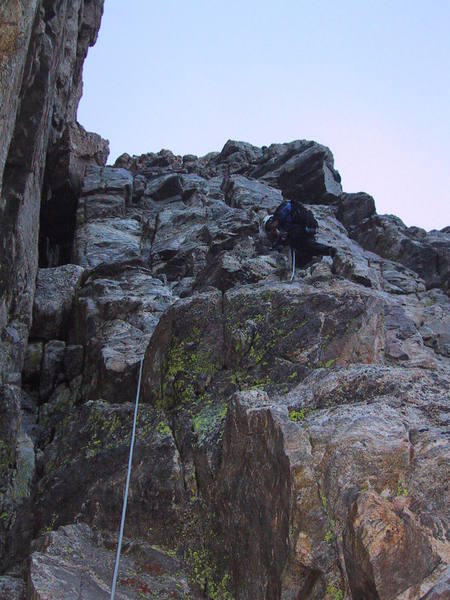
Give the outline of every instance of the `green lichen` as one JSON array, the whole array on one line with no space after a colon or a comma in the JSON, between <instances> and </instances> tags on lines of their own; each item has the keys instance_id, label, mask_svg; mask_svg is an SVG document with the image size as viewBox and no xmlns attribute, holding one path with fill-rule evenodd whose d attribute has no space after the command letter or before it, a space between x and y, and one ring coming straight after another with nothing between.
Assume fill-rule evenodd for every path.
<instances>
[{"instance_id":1,"label":"green lichen","mask_svg":"<svg viewBox=\"0 0 450 600\"><path fill-rule=\"evenodd\" d=\"M186 554L186 561L190 570L193 582L201 589L207 591L209 600L233 600L231 593L229 591L230 578L228 574L224 574L221 578L217 573L217 569L205 548L195 549L189 548Z\"/></svg>"},{"instance_id":2,"label":"green lichen","mask_svg":"<svg viewBox=\"0 0 450 600\"><path fill-rule=\"evenodd\" d=\"M409 492L407 488L403 483L404 482L399 481L398 483L397 490L397 496L402 496L407 497L409 496Z\"/></svg>"},{"instance_id":3,"label":"green lichen","mask_svg":"<svg viewBox=\"0 0 450 600\"><path fill-rule=\"evenodd\" d=\"M224 420L228 410L227 404L223 403L213 406L207 405L193 418L192 422L194 431L197 435L197 440L200 445L204 443L210 434L217 430L217 429Z\"/></svg>"},{"instance_id":4,"label":"green lichen","mask_svg":"<svg viewBox=\"0 0 450 600\"><path fill-rule=\"evenodd\" d=\"M184 404L189 404L196 400L197 396L203 393L205 388L218 368L217 364L213 362L210 352L198 348L201 335L199 328L194 328L184 341L174 336L164 361L162 382L159 395L157 399L156 406L161 409L170 408L179 403Z\"/></svg>"},{"instance_id":5,"label":"green lichen","mask_svg":"<svg viewBox=\"0 0 450 600\"><path fill-rule=\"evenodd\" d=\"M312 368L324 368L329 369L335 363L337 359L335 358L333 359L329 359L326 361L322 361L318 363L315 367L311 365Z\"/></svg>"},{"instance_id":6,"label":"green lichen","mask_svg":"<svg viewBox=\"0 0 450 600\"><path fill-rule=\"evenodd\" d=\"M175 557L177 556L177 552L175 549L161 546L159 545L154 544L150 546L152 547L151 548L167 556L171 557Z\"/></svg>"},{"instance_id":7,"label":"green lichen","mask_svg":"<svg viewBox=\"0 0 450 600\"><path fill-rule=\"evenodd\" d=\"M236 369L231 375L231 380L233 384L237 385L240 390L263 389L272 383L270 376L268 374L262 377L259 377L243 369Z\"/></svg>"},{"instance_id":8,"label":"green lichen","mask_svg":"<svg viewBox=\"0 0 450 600\"><path fill-rule=\"evenodd\" d=\"M166 436L164 435L169 435L171 434L171 430L169 426L166 422L162 421L158 423L156 427L156 431L161 435Z\"/></svg>"},{"instance_id":9,"label":"green lichen","mask_svg":"<svg viewBox=\"0 0 450 600\"><path fill-rule=\"evenodd\" d=\"M344 592L339 588L333 584L328 584L326 590L326 596L332 600L343 600L344 598Z\"/></svg>"},{"instance_id":10,"label":"green lichen","mask_svg":"<svg viewBox=\"0 0 450 600\"><path fill-rule=\"evenodd\" d=\"M117 444L121 437L123 424L118 415L107 414L99 411L95 411L90 416L88 422L88 426L91 432L91 437L85 449L87 459L97 455L100 451L114 448Z\"/></svg>"},{"instance_id":11,"label":"green lichen","mask_svg":"<svg viewBox=\"0 0 450 600\"><path fill-rule=\"evenodd\" d=\"M289 419L294 422L299 422L303 420L306 416L306 412L304 408L303 408L299 410L293 410L289 411Z\"/></svg>"},{"instance_id":12,"label":"green lichen","mask_svg":"<svg viewBox=\"0 0 450 600\"><path fill-rule=\"evenodd\" d=\"M334 538L334 534L332 530L330 529L328 529L325 535L324 540L328 544L332 542Z\"/></svg>"}]
</instances>

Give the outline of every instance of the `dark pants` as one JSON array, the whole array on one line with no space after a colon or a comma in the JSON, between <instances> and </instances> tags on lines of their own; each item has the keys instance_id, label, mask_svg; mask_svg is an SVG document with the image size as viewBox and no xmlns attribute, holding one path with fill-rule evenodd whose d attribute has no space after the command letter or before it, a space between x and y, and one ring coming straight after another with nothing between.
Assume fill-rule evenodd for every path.
<instances>
[{"instance_id":1,"label":"dark pants","mask_svg":"<svg viewBox=\"0 0 450 600\"><path fill-rule=\"evenodd\" d=\"M294 226L289 230L287 242L291 248L296 251L296 264L300 267L305 265L310 262L313 256L332 256L334 252L333 247L320 243L315 241L314 236L305 236L301 227Z\"/></svg>"}]
</instances>

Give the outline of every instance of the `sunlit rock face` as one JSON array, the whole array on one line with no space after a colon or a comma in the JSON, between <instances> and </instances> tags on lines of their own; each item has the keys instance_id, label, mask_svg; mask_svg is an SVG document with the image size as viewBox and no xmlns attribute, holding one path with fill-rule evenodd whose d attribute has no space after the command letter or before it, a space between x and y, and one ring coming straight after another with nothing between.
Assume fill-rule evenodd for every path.
<instances>
[{"instance_id":1,"label":"sunlit rock face","mask_svg":"<svg viewBox=\"0 0 450 600\"><path fill-rule=\"evenodd\" d=\"M1 598L80 599L109 598L138 379L142 360L140 403L118 594L123 598L242 600L444 599L450 594L448 528L448 392L450 381L450 317L448 293L449 231L427 232L404 226L398 218L377 215L371 195L344 193L329 148L304 140L260 148L230 139L222 150L202 157L173 155L169 150L137 156L123 154L113 166L106 166L107 143L75 124L82 62L89 44L94 42L101 14L101 2L6 2L9 18L0 58L11 72L11 87L1 91L8 103L1 125L7 148L2 147L2 245L0 455ZM306 203L319 223L317 239L336 248L336 256L302 261L291 284L288 251L273 251L261 230L261 219L284 199ZM6 47L16 34L24 44Z\"/></svg>"}]
</instances>

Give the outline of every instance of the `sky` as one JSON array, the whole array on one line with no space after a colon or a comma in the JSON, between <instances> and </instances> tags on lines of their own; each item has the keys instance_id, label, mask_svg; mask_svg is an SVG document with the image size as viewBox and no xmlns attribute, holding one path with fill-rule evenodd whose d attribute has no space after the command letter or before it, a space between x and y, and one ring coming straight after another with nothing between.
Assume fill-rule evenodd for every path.
<instances>
[{"instance_id":1,"label":"sky","mask_svg":"<svg viewBox=\"0 0 450 600\"><path fill-rule=\"evenodd\" d=\"M84 91L77 117L82 125L110 140L110 164L122 153L137 154L169 149L176 153L201 155L221 149L229 138L248 142L258 146L301 139L316 140L332 149L345 192L365 191L374 197L378 214L397 214L407 225L439 230L450 223L450 0L236 0L107 0L97 43L90 50L84 68Z\"/></svg>"}]
</instances>

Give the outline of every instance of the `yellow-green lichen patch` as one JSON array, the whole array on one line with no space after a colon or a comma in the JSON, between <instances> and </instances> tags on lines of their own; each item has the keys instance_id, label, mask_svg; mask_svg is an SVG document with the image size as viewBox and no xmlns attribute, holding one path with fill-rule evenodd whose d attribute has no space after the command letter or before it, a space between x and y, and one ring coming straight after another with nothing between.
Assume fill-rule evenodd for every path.
<instances>
[{"instance_id":1,"label":"yellow-green lichen patch","mask_svg":"<svg viewBox=\"0 0 450 600\"><path fill-rule=\"evenodd\" d=\"M199 348L201 333L198 328L194 328L189 336L184 339L173 337L164 361L160 393L157 402L157 407L163 409L170 408L178 404L188 404L196 400L206 389L219 366L214 360L209 351Z\"/></svg>"},{"instance_id":2,"label":"yellow-green lichen patch","mask_svg":"<svg viewBox=\"0 0 450 600\"><path fill-rule=\"evenodd\" d=\"M303 407L302 409L289 411L289 419L293 422L299 422L303 420L306 415L306 411Z\"/></svg>"},{"instance_id":3,"label":"yellow-green lichen patch","mask_svg":"<svg viewBox=\"0 0 450 600\"><path fill-rule=\"evenodd\" d=\"M90 434L90 438L87 444L84 448L87 458L91 458L97 455L100 451L110 449L117 446L125 436L129 434L131 414L127 413L124 424L118 414L113 414L99 409L95 409L90 415L87 424Z\"/></svg>"},{"instance_id":4,"label":"yellow-green lichen patch","mask_svg":"<svg viewBox=\"0 0 450 600\"><path fill-rule=\"evenodd\" d=\"M263 389L272 383L270 375L259 376L247 371L243 369L237 369L232 372L231 377L231 382L237 386L241 391L255 389Z\"/></svg>"},{"instance_id":5,"label":"yellow-green lichen patch","mask_svg":"<svg viewBox=\"0 0 450 600\"><path fill-rule=\"evenodd\" d=\"M344 592L334 584L328 584L326 590L326 600L343 600L344 598Z\"/></svg>"},{"instance_id":6,"label":"yellow-green lichen patch","mask_svg":"<svg viewBox=\"0 0 450 600\"><path fill-rule=\"evenodd\" d=\"M219 430L227 414L228 406L224 403L212 405L206 405L192 420L194 432L196 432L198 444L201 445L211 436Z\"/></svg>"},{"instance_id":7,"label":"yellow-green lichen patch","mask_svg":"<svg viewBox=\"0 0 450 600\"><path fill-rule=\"evenodd\" d=\"M233 600L231 593L229 591L230 578L228 574L224 574L221 578L218 574L216 566L205 548L195 549L189 548L186 553L186 561L190 571L192 582L202 590L206 590L210 600Z\"/></svg>"},{"instance_id":8,"label":"yellow-green lichen patch","mask_svg":"<svg viewBox=\"0 0 450 600\"><path fill-rule=\"evenodd\" d=\"M156 425L156 430L159 434L163 436L171 434L171 430L169 426L166 422L162 421L161 421Z\"/></svg>"}]
</instances>

